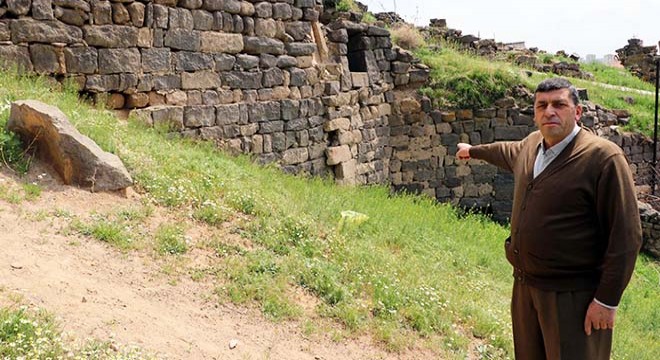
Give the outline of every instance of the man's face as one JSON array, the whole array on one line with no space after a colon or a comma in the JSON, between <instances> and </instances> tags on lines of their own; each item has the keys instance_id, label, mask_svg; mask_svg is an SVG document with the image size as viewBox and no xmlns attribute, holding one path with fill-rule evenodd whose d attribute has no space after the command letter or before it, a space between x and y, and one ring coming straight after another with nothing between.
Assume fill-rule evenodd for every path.
<instances>
[{"instance_id":1,"label":"man's face","mask_svg":"<svg viewBox=\"0 0 660 360\"><path fill-rule=\"evenodd\" d=\"M573 103L570 97L569 89L560 89L547 92L539 92L535 94L534 111L534 117L535 123L543 136L547 147L551 147L558 143L571 133L576 123L580 118L582 112L582 108Z\"/></svg>"}]
</instances>

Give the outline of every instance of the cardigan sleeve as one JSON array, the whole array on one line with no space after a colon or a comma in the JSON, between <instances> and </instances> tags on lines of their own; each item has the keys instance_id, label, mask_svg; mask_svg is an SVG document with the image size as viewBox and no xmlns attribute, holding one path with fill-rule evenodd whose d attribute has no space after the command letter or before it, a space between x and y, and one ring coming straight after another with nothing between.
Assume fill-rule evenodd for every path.
<instances>
[{"instance_id":1,"label":"cardigan sleeve","mask_svg":"<svg viewBox=\"0 0 660 360\"><path fill-rule=\"evenodd\" d=\"M518 156L526 139L520 141L506 142L498 142L489 144L477 145L473 146L469 149L470 157L477 159L484 160L492 164L510 172L513 172L513 167Z\"/></svg>"},{"instance_id":2,"label":"cardigan sleeve","mask_svg":"<svg viewBox=\"0 0 660 360\"><path fill-rule=\"evenodd\" d=\"M605 159L600 175L597 180L596 209L601 229L607 242L602 265L602 275L594 297L606 305L617 306L621 298L622 294L632 275L637 255L641 246L642 232L633 179L627 162L623 153L618 153Z\"/></svg>"}]
</instances>

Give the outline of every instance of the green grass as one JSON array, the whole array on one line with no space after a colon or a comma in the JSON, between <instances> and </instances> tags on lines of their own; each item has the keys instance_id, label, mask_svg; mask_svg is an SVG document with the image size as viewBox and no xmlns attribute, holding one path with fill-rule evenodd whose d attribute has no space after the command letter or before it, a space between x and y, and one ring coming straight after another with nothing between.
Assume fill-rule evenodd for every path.
<instances>
[{"instance_id":1,"label":"green grass","mask_svg":"<svg viewBox=\"0 0 660 360\"><path fill-rule=\"evenodd\" d=\"M30 201L39 198L41 195L42 188L37 184L35 183L26 183L22 185L26 200Z\"/></svg>"},{"instance_id":2,"label":"green grass","mask_svg":"<svg viewBox=\"0 0 660 360\"><path fill-rule=\"evenodd\" d=\"M33 201L41 196L41 188L39 185L32 183L21 183L20 187L12 186L8 184L0 184L0 199L8 202L12 204L19 204L25 200L29 201Z\"/></svg>"},{"instance_id":3,"label":"green grass","mask_svg":"<svg viewBox=\"0 0 660 360\"><path fill-rule=\"evenodd\" d=\"M73 228L81 234L83 235L92 237L100 241L105 242L120 249L126 250L133 247L131 237L123 223L116 221L107 219L105 216L100 215L94 216L91 222L74 221Z\"/></svg>"},{"instance_id":4,"label":"green grass","mask_svg":"<svg viewBox=\"0 0 660 360\"><path fill-rule=\"evenodd\" d=\"M14 133L2 131L4 132L0 132L0 160L2 165L7 167L18 174L24 174L28 171L31 160L31 158L23 148L19 137ZM5 128L7 120L6 116L0 119L0 127Z\"/></svg>"},{"instance_id":5,"label":"green grass","mask_svg":"<svg viewBox=\"0 0 660 360\"><path fill-rule=\"evenodd\" d=\"M53 316L42 309L31 309L26 306L19 306L15 304L0 307L0 358L7 359L112 359L120 360L139 359L152 359L152 356L143 352L138 348L123 347L119 348L109 342L105 342L89 339L81 343L77 343L62 335L59 324L55 321Z\"/></svg>"},{"instance_id":6,"label":"green grass","mask_svg":"<svg viewBox=\"0 0 660 360\"><path fill-rule=\"evenodd\" d=\"M55 358L64 354L63 346L59 340L60 335L53 323L52 317L43 312L37 312L32 314L28 314L25 307L19 308L0 308L0 357L5 358Z\"/></svg>"},{"instance_id":7,"label":"green grass","mask_svg":"<svg viewBox=\"0 0 660 360\"><path fill-rule=\"evenodd\" d=\"M594 75L594 81L607 84L654 92L655 90L654 84L644 81L634 76L629 72L626 69L613 67L600 63L592 62L594 63L581 63L580 65L582 69L591 73Z\"/></svg>"},{"instance_id":8,"label":"green grass","mask_svg":"<svg viewBox=\"0 0 660 360\"><path fill-rule=\"evenodd\" d=\"M570 81L577 87L587 89L590 101L600 105L608 109L625 109L629 111L631 115L629 124L623 128L628 131L638 131L652 137L653 131L655 101L654 95L642 94L636 92L604 87L590 81L580 79L570 78ZM543 74L535 74L530 77L524 79L524 84L531 89L548 76ZM633 104L626 103L626 98L633 98ZM613 82L617 83L616 76ZM638 83L638 88L643 86Z\"/></svg>"},{"instance_id":9,"label":"green grass","mask_svg":"<svg viewBox=\"0 0 660 360\"><path fill-rule=\"evenodd\" d=\"M157 230L155 235L157 251L162 254L176 255L185 254L188 250L188 246L184 234L184 230L181 226L172 224L162 224Z\"/></svg>"},{"instance_id":10,"label":"green grass","mask_svg":"<svg viewBox=\"0 0 660 360\"><path fill-rule=\"evenodd\" d=\"M151 202L192 216L211 203L226 207L242 218L234 232L248 237L253 245L245 248L216 241L210 243L217 255L212 271L203 275L216 277L218 300L259 307L271 319L305 319L308 315L293 295L299 287L318 299L314 312L341 325L347 336L368 334L392 351L402 351L418 343L436 349L440 358L465 358L475 337L482 343L478 351L486 358L512 358L512 348L509 313L511 270L503 255L503 241L509 230L478 215L460 215L452 208L423 197L391 194L388 188L380 186L354 188L337 186L327 179L296 177L283 174L274 167L258 167L247 157L228 157L210 144L168 137L162 131L145 128L136 122L120 123L108 112L81 105L74 92L45 91L46 84L42 81L0 73L0 100L24 98L40 99L61 108L84 133L122 158L136 181L138 190L145 192ZM616 333L613 357L651 359L660 351L660 324L657 313L660 291L657 286L657 264L642 256L619 314L620 325ZM348 210L364 214L368 219L347 226L341 212ZM217 225L217 217L196 216L198 220ZM110 214L108 221L122 224L122 217ZM173 231L175 239L181 240L180 233ZM100 233L114 234L111 228Z\"/></svg>"},{"instance_id":11,"label":"green grass","mask_svg":"<svg viewBox=\"0 0 660 360\"><path fill-rule=\"evenodd\" d=\"M340 0L340 1L336 3L335 8L338 11L344 11L342 12L351 11L358 12L359 8L356 3L352 0Z\"/></svg>"},{"instance_id":12,"label":"green grass","mask_svg":"<svg viewBox=\"0 0 660 360\"><path fill-rule=\"evenodd\" d=\"M142 248L151 234L144 224L147 218L151 216L153 209L150 205L140 206L142 207L116 209L116 211L99 214L93 214L88 218L75 218L71 223L70 229L82 235L88 236L109 244L123 251ZM169 240L167 232L159 233L154 236L158 242L158 247L163 246L161 237ZM173 248L165 247L169 250L179 250L175 243L166 243Z\"/></svg>"},{"instance_id":13,"label":"green grass","mask_svg":"<svg viewBox=\"0 0 660 360\"><path fill-rule=\"evenodd\" d=\"M488 59L461 51L450 43L442 43L440 52L421 49L416 52L423 62L431 67L431 83L421 91L441 107L450 108L483 108L490 107L497 100L507 95L507 90L522 83L532 92L540 81L558 75L533 72L531 76L525 74L530 70L512 64L508 61ZM578 87L587 89L591 101L608 109L627 109L631 114L630 123L624 129L631 131L639 131L651 136L653 132L654 107L655 101L654 95L619 89L621 87L654 92L654 86L638 79L626 71L601 64L581 64L583 70L591 72L596 76L594 81L572 78L568 78ZM544 54L540 60L557 58L553 55ZM603 87L600 83L612 85L616 88ZM626 98L632 98L633 104L626 103Z\"/></svg>"},{"instance_id":14,"label":"green grass","mask_svg":"<svg viewBox=\"0 0 660 360\"><path fill-rule=\"evenodd\" d=\"M521 68L516 68L508 63L495 61L462 52L450 43L443 43L441 51L431 51L427 49L419 49L416 54L426 64L431 67L431 81L429 87L423 90L425 94L432 98L439 107L448 108L485 108L491 106L493 102L505 96L510 88L521 83Z\"/></svg>"}]
</instances>

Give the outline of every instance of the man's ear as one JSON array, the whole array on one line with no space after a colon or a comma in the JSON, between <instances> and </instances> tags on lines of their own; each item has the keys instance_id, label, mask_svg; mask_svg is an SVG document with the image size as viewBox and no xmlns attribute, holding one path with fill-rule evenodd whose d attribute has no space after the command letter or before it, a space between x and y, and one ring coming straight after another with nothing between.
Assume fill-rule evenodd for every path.
<instances>
[{"instance_id":1,"label":"man's ear","mask_svg":"<svg viewBox=\"0 0 660 360\"><path fill-rule=\"evenodd\" d=\"M578 104L576 107L576 116L575 120L578 121L579 121L581 117L583 112L583 108L582 105Z\"/></svg>"}]
</instances>

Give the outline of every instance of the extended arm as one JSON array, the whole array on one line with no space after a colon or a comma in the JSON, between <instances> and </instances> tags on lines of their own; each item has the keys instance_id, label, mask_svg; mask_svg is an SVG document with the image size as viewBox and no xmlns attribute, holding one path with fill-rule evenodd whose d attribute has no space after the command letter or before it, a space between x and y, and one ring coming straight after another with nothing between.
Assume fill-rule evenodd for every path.
<instances>
[{"instance_id":1,"label":"extended arm","mask_svg":"<svg viewBox=\"0 0 660 360\"><path fill-rule=\"evenodd\" d=\"M515 142L498 142L489 144L477 145L473 146L465 143L460 143L457 145L458 149L456 155L458 158L463 160L473 158L484 160L492 164L509 171L512 172L514 164L519 154L526 139Z\"/></svg>"}]
</instances>

